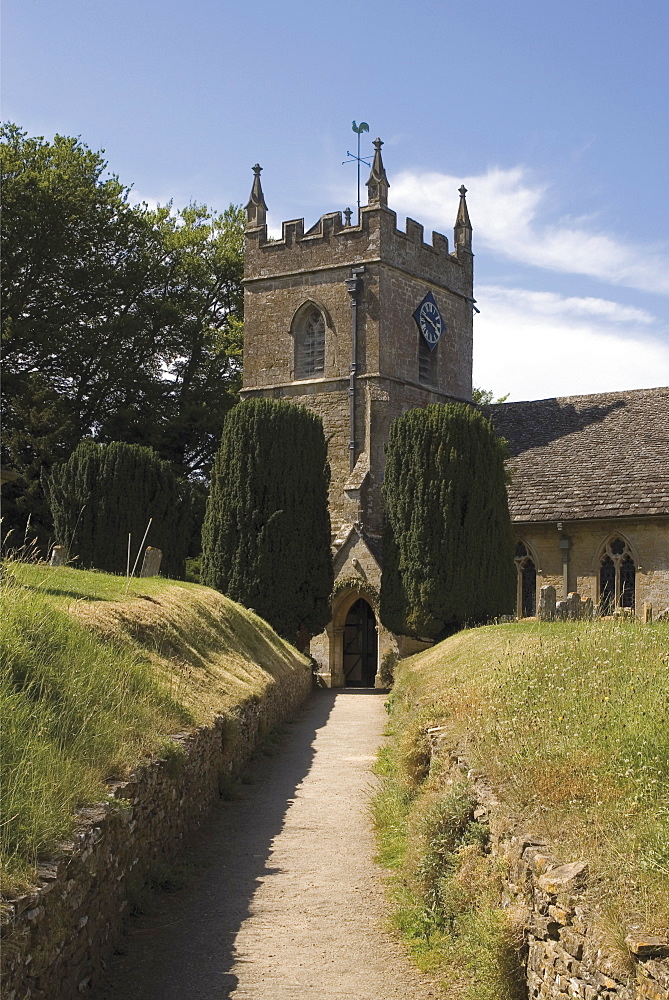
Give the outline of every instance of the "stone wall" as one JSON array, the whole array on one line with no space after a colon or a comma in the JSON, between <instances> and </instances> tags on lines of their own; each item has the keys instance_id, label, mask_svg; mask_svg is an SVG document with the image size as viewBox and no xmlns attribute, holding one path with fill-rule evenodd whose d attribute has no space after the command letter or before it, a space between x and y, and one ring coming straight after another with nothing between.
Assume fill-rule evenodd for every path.
<instances>
[{"instance_id":1,"label":"stone wall","mask_svg":"<svg viewBox=\"0 0 669 1000\"><path fill-rule=\"evenodd\" d=\"M512 915L514 924L523 929L527 995L529 1000L669 1000L669 935L662 939L643 935L643 928L629 928L626 936L609 927L594 906L592 893L588 895L589 870L587 860L581 859L565 863L545 842L523 832L521 825L512 823L502 811L490 787L470 773L478 806L474 817L489 826L491 852L505 861L502 904ZM453 755L453 780L459 781L467 764L466 759ZM434 752L440 753L438 732L433 738Z\"/></svg>"},{"instance_id":2,"label":"stone wall","mask_svg":"<svg viewBox=\"0 0 669 1000\"><path fill-rule=\"evenodd\" d=\"M644 605L651 606L656 616L669 606L669 522L666 517L648 516L649 517L609 519L565 523L563 532L559 532L555 523L514 524L515 536L525 543L537 567L537 606L542 585L553 585L560 600L570 592L578 592L584 600L590 599L596 606L599 600L599 562L605 542L610 538L618 535L629 542L636 565L636 599L635 604L637 617L644 617ZM565 593L563 554L560 543L566 533L569 537L567 572L567 588Z\"/></svg>"},{"instance_id":3,"label":"stone wall","mask_svg":"<svg viewBox=\"0 0 669 1000\"><path fill-rule=\"evenodd\" d=\"M504 905L525 911L526 977L529 1000L596 1000L669 1000L669 939L652 938L633 932L627 935L620 950L611 944L611 936L585 902L584 894L587 887L588 867L586 862L561 863L544 844L504 831L493 838L493 851L506 859L509 869L504 896Z\"/></svg>"},{"instance_id":4,"label":"stone wall","mask_svg":"<svg viewBox=\"0 0 669 1000\"><path fill-rule=\"evenodd\" d=\"M226 717L219 717L213 725L173 737L182 750L168 759L141 767L128 781L110 786L109 801L79 811L79 825L72 843L64 846L62 857L39 869L39 887L33 892L4 904L2 950L3 1000L69 1000L86 992L98 979L113 948L129 906L128 896L145 882L145 875L169 860L207 816L226 779L240 770L263 734L295 711L312 690L311 670L306 666L276 680L270 679L263 697L249 699Z\"/></svg>"}]
</instances>

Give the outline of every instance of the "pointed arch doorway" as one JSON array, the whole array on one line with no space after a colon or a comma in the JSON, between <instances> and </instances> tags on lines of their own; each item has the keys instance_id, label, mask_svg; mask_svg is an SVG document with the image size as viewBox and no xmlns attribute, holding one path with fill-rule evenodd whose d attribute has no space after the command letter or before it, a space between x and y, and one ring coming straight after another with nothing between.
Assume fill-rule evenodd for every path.
<instances>
[{"instance_id":1,"label":"pointed arch doorway","mask_svg":"<svg viewBox=\"0 0 669 1000\"><path fill-rule=\"evenodd\" d=\"M347 687L374 687L378 661L378 639L376 617L369 603L363 598L359 598L349 609L345 619L343 639L343 662L344 682Z\"/></svg>"}]
</instances>

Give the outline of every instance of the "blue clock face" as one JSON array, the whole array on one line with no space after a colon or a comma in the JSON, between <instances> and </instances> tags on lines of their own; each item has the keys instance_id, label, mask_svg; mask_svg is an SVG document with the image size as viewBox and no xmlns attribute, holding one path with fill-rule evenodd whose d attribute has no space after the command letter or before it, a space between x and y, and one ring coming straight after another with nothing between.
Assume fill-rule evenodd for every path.
<instances>
[{"instance_id":1,"label":"blue clock face","mask_svg":"<svg viewBox=\"0 0 669 1000\"><path fill-rule=\"evenodd\" d=\"M430 350L435 348L445 326L444 321L433 295L429 291L415 311L414 310L413 316Z\"/></svg>"}]
</instances>

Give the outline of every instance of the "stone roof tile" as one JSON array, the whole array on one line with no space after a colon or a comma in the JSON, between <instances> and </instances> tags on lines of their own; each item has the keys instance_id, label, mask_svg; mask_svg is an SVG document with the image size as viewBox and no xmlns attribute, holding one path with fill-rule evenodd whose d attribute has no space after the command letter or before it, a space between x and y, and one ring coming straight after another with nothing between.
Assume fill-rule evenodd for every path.
<instances>
[{"instance_id":1,"label":"stone roof tile","mask_svg":"<svg viewBox=\"0 0 669 1000\"><path fill-rule=\"evenodd\" d=\"M669 514L669 387L489 405L485 410L492 419L497 432L509 442L511 481L509 489L509 502L512 519L527 521L571 520L629 515Z\"/></svg>"}]
</instances>

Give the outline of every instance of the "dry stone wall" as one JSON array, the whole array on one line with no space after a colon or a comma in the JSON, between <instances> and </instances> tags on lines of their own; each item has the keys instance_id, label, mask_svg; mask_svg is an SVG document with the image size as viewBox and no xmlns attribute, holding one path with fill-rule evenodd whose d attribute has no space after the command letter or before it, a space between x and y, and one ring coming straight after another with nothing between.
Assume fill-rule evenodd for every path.
<instances>
[{"instance_id":1,"label":"dry stone wall","mask_svg":"<svg viewBox=\"0 0 669 1000\"><path fill-rule=\"evenodd\" d=\"M178 750L167 759L140 768L129 780L110 787L109 801L78 812L80 823L72 843L64 846L61 858L39 869L40 885L35 891L4 904L2 948L3 1000L68 1000L86 993L97 981L113 948L129 908L129 896L144 883L146 875L171 859L190 834L203 822L229 776L239 771L264 733L291 714L307 698L312 686L311 670L306 665L270 682L262 698L251 698L226 717L218 717L213 725L174 737Z\"/></svg>"},{"instance_id":2,"label":"dry stone wall","mask_svg":"<svg viewBox=\"0 0 669 1000\"><path fill-rule=\"evenodd\" d=\"M493 854L504 859L507 873L503 880L503 905L523 928L526 960L526 984L528 1000L669 1000L669 939L645 936L642 928L631 929L625 938L615 942L616 932L607 927L595 907L592 894L588 894L589 869L587 860L581 859L565 863L547 844L521 832L503 813L489 787L470 773L479 805L475 815L479 822L487 822L490 830L490 848ZM460 780L467 761L455 757L452 764Z\"/></svg>"},{"instance_id":3,"label":"dry stone wall","mask_svg":"<svg viewBox=\"0 0 669 1000\"><path fill-rule=\"evenodd\" d=\"M505 858L509 867L504 896L504 904L526 910L527 988L529 1000L665 1000L669 1000L669 941L636 933L629 934L620 950L613 947L609 935L586 902L588 867L585 861L562 864L546 846L508 833L492 841L494 852Z\"/></svg>"}]
</instances>

